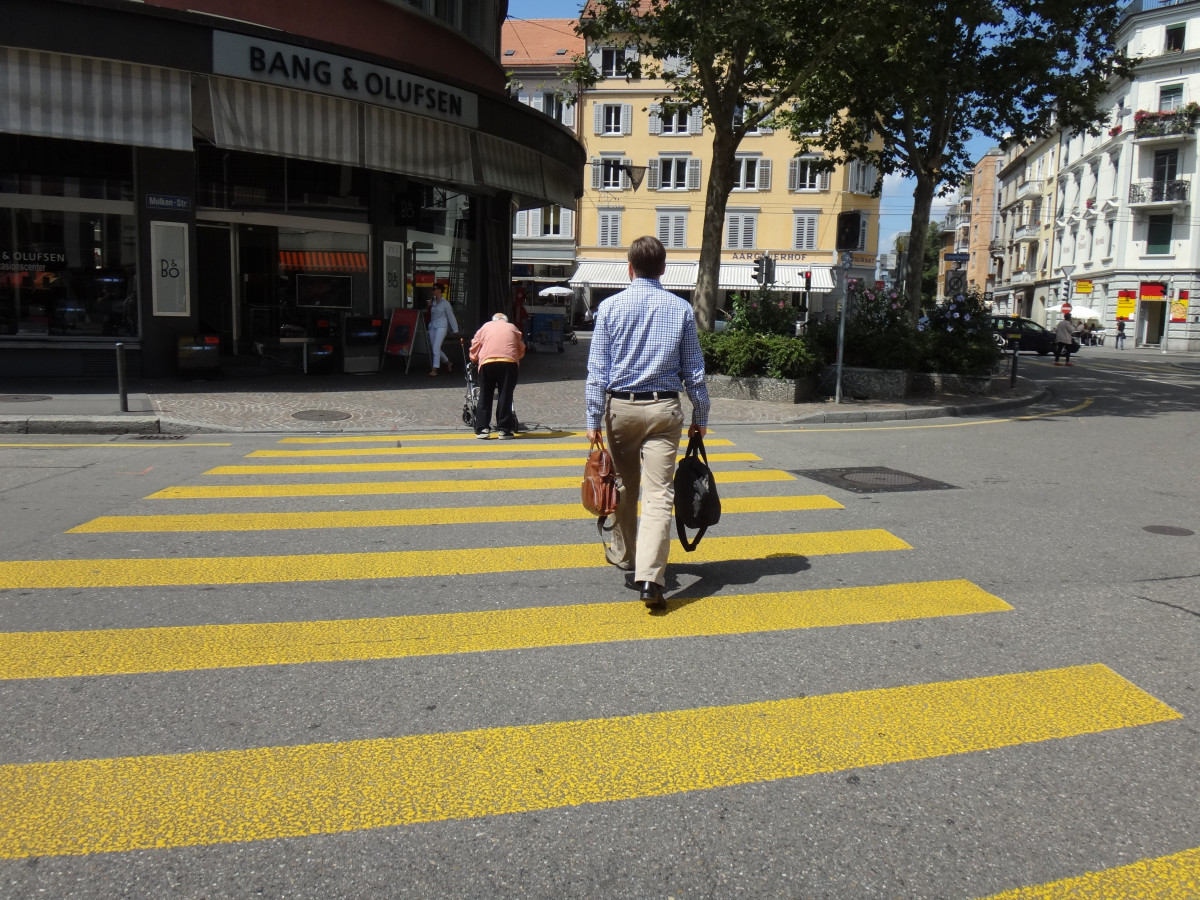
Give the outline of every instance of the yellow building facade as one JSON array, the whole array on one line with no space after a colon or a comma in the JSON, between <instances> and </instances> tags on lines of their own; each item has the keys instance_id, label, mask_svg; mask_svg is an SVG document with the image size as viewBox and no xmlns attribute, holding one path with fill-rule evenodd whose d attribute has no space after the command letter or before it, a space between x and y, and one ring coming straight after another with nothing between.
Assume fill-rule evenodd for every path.
<instances>
[{"instance_id":1,"label":"yellow building facade","mask_svg":"<svg viewBox=\"0 0 1200 900\"><path fill-rule=\"evenodd\" d=\"M663 285L689 299L695 287L712 153L712 128L704 123L700 110L671 102L666 82L657 78L630 78L622 73L625 51L615 47L589 47L589 53L603 78L578 99L578 134L588 153L583 195L577 213L577 269L571 281L590 307L628 283L624 256L633 238L647 234L657 235L668 248L668 266ZM754 289L754 258L767 253L775 259L775 290L799 296L805 287L805 272L811 276L810 312L816 314L831 312L842 294L843 274L834 244L838 212L857 210L865 213L849 276L875 281L879 231L879 198L870 196L877 178L874 167L857 162L822 173L813 165L820 154L797 156L798 146L785 131L763 127L745 136L737 151L737 168L723 226L719 306L725 305L731 292Z\"/></svg>"}]
</instances>

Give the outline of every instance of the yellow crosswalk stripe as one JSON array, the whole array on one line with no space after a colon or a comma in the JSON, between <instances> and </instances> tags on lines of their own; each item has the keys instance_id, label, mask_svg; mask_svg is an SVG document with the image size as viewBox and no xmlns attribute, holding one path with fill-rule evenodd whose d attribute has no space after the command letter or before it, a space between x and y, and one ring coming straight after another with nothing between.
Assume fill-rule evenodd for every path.
<instances>
[{"instance_id":1,"label":"yellow crosswalk stripe","mask_svg":"<svg viewBox=\"0 0 1200 900\"><path fill-rule=\"evenodd\" d=\"M232 843L482 817L719 788L1008 747L1172 720L1180 715L1101 664L820 696L588 720L306 745L0 766L0 858L16 858Z\"/></svg>"},{"instance_id":2,"label":"yellow crosswalk stripe","mask_svg":"<svg viewBox=\"0 0 1200 900\"><path fill-rule=\"evenodd\" d=\"M1082 898L1102 898L1106 900L1182 900L1200 897L1200 847L1157 858L1143 859L1127 865L1035 886L1022 887L990 896L987 900L1078 900Z\"/></svg>"},{"instance_id":3,"label":"yellow crosswalk stripe","mask_svg":"<svg viewBox=\"0 0 1200 900\"><path fill-rule=\"evenodd\" d=\"M595 519L579 502L561 504L531 504L519 506L497 506L276 513L242 513L104 516L70 529L66 533L136 533L297 530L303 529L393 527L481 523L552 521ZM822 495L745 497L726 497L722 499L722 513L737 514L843 509L842 504Z\"/></svg>"},{"instance_id":4,"label":"yellow crosswalk stripe","mask_svg":"<svg viewBox=\"0 0 1200 900\"><path fill-rule=\"evenodd\" d=\"M312 474L342 472L379 472L502 469L553 467L570 467L582 470L585 460L583 455L567 457L524 459L496 459L434 460L368 463L322 464L232 465L216 467L203 474L211 475ZM762 458L752 453L708 453L710 463L725 462L759 462Z\"/></svg>"},{"instance_id":5,"label":"yellow crosswalk stripe","mask_svg":"<svg viewBox=\"0 0 1200 900\"><path fill-rule=\"evenodd\" d=\"M579 475L539 478L516 478L366 482L236 485L209 485L169 487L150 495L145 499L225 499L408 494L549 490L567 489L578 490L582 481ZM796 477L783 470L720 470L719 485L738 483L760 483L795 481Z\"/></svg>"},{"instance_id":6,"label":"yellow crosswalk stripe","mask_svg":"<svg viewBox=\"0 0 1200 900\"><path fill-rule=\"evenodd\" d=\"M516 452L536 452L577 450L586 452L592 446L587 442L555 444L551 447L526 444L521 442L503 442L490 440L463 446L451 445L380 447L359 448L259 450L246 454L246 458L321 458L367 456L389 456L451 454L488 454ZM733 442L725 438L705 441L706 448L717 446L733 446Z\"/></svg>"},{"instance_id":7,"label":"yellow crosswalk stripe","mask_svg":"<svg viewBox=\"0 0 1200 900\"><path fill-rule=\"evenodd\" d=\"M278 444L312 444L409 442L414 441L469 441L477 439L474 432L433 434L407 434L397 432L386 434L287 437L279 439ZM553 431L549 432L520 432L520 440L544 441L585 437L586 431Z\"/></svg>"},{"instance_id":8,"label":"yellow crosswalk stripe","mask_svg":"<svg viewBox=\"0 0 1200 900\"><path fill-rule=\"evenodd\" d=\"M666 616L650 616L639 601L364 619L45 632L0 633L0 680L128 674L253 666L372 660L640 640L650 640L843 626L1006 611L1013 607L966 580L950 580L863 587L672 599Z\"/></svg>"},{"instance_id":9,"label":"yellow crosswalk stripe","mask_svg":"<svg viewBox=\"0 0 1200 900\"><path fill-rule=\"evenodd\" d=\"M0 561L0 589L45 589L91 587L176 586L363 580L603 567L608 565L595 541L584 544L571 544L356 553L186 558L65 559L29 561ZM882 529L706 538L694 552L686 553L673 542L668 561L694 563L912 549L908 544Z\"/></svg>"}]
</instances>

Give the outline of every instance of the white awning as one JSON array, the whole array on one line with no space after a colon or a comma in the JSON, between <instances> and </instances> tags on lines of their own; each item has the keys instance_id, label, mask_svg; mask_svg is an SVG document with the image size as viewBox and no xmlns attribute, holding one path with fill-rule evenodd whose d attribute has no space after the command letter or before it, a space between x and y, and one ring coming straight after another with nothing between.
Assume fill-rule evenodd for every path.
<instances>
[{"instance_id":1,"label":"white awning","mask_svg":"<svg viewBox=\"0 0 1200 900\"><path fill-rule=\"evenodd\" d=\"M0 132L54 138L111 143L175 150L192 151L191 77L185 72L128 63L13 48L0 48Z\"/></svg>"},{"instance_id":2,"label":"white awning","mask_svg":"<svg viewBox=\"0 0 1200 900\"><path fill-rule=\"evenodd\" d=\"M811 272L811 293L827 293L833 290L834 285L831 268L827 266L801 266L777 264L775 272L776 281L771 286L771 290L795 292L803 291L805 283L804 272ZM727 290L754 290L760 286L754 280L754 263L721 263L718 289Z\"/></svg>"},{"instance_id":3,"label":"white awning","mask_svg":"<svg viewBox=\"0 0 1200 900\"><path fill-rule=\"evenodd\" d=\"M588 286L599 288L623 288L629 285L628 266L626 262L605 261L607 262L580 262L570 281L572 287ZM695 290L698 267L697 262L672 263L668 262L661 282L663 287L669 290Z\"/></svg>"}]
</instances>

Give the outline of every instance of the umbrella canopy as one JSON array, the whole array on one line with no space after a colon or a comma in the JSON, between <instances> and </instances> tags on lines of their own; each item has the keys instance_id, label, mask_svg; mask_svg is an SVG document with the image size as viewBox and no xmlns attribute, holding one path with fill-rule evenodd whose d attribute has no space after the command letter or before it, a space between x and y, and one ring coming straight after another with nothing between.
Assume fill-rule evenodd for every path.
<instances>
[{"instance_id":1,"label":"umbrella canopy","mask_svg":"<svg viewBox=\"0 0 1200 900\"><path fill-rule=\"evenodd\" d=\"M1076 304L1072 304L1070 315L1072 319L1079 319L1086 322L1091 319L1102 320L1102 314L1093 308ZM1047 308L1048 312L1056 316L1061 316L1062 312L1062 303Z\"/></svg>"},{"instance_id":2,"label":"umbrella canopy","mask_svg":"<svg viewBox=\"0 0 1200 900\"><path fill-rule=\"evenodd\" d=\"M573 296L574 292L572 289L560 286L552 286L543 289L537 293L542 297L560 297Z\"/></svg>"}]
</instances>

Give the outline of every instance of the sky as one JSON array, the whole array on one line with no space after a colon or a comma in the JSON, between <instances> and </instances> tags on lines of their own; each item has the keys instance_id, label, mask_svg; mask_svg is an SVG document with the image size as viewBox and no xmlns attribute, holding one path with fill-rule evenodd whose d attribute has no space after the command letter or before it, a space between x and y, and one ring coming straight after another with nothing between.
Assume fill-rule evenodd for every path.
<instances>
[{"instance_id":1,"label":"sky","mask_svg":"<svg viewBox=\"0 0 1200 900\"><path fill-rule=\"evenodd\" d=\"M885 177L880 207L879 252L886 253L893 251L896 234L909 231L911 221L914 183L912 179L904 179L896 175ZM509 0L509 16L513 18L575 18L583 7L582 0ZM976 162L994 143L986 138L976 137L967 144ZM956 199L952 196L935 200L931 213L931 221L939 221L944 217L946 209Z\"/></svg>"}]
</instances>

